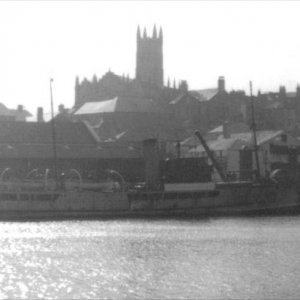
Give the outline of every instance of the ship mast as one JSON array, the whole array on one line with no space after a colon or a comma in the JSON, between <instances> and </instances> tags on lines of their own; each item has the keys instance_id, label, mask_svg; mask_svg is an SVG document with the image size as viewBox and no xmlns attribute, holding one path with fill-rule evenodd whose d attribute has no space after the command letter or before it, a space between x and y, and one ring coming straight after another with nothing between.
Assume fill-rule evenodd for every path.
<instances>
[{"instance_id":1,"label":"ship mast","mask_svg":"<svg viewBox=\"0 0 300 300\"><path fill-rule=\"evenodd\" d=\"M53 103L53 99L52 84L53 80L51 77L50 82L50 89L51 107L51 115L52 121L51 119L52 127L52 142L53 146L54 164L54 171L55 185L55 189L59 188L58 187L58 183L57 164L57 155L56 136L55 123L54 114Z\"/></svg>"},{"instance_id":2,"label":"ship mast","mask_svg":"<svg viewBox=\"0 0 300 300\"><path fill-rule=\"evenodd\" d=\"M258 153L258 148L256 130L256 126L254 114L254 103L252 91L252 81L250 81L250 91L251 109L251 127L253 136L254 150L256 166L256 172L257 180L260 180L260 167Z\"/></svg>"}]
</instances>

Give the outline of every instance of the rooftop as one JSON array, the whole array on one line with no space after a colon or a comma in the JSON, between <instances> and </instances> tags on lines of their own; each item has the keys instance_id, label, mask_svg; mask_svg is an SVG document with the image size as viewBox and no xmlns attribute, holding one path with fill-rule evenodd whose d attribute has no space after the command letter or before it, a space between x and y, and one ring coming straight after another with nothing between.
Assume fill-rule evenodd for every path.
<instances>
[{"instance_id":1,"label":"rooftop","mask_svg":"<svg viewBox=\"0 0 300 300\"><path fill-rule=\"evenodd\" d=\"M13 121L9 122L0 122L0 143L27 144L53 144L52 126L51 122L47 123L41 122L16 122ZM90 144L96 142L93 136L89 132L85 124L83 123L72 123L59 122L55 123L56 133L56 139L57 143L68 144Z\"/></svg>"},{"instance_id":2,"label":"rooftop","mask_svg":"<svg viewBox=\"0 0 300 300\"><path fill-rule=\"evenodd\" d=\"M219 91L218 88L210 88L212 89L208 89L196 90L189 92L201 102L208 101L210 100L217 95Z\"/></svg>"},{"instance_id":3,"label":"rooftop","mask_svg":"<svg viewBox=\"0 0 300 300\"><path fill-rule=\"evenodd\" d=\"M223 136L219 136L216 140L207 141L209 148L213 151L239 150L240 150L246 146L252 147L253 143L253 136L252 132L246 132L240 133L231 134L229 138L224 138ZM280 131L257 131L256 135L257 137L257 145L261 145L283 134L283 131L279 130ZM191 152L203 152L205 151L202 145L199 145L194 148L189 151Z\"/></svg>"},{"instance_id":4,"label":"rooftop","mask_svg":"<svg viewBox=\"0 0 300 300\"><path fill-rule=\"evenodd\" d=\"M5 116L10 116L14 117L21 116L25 118L30 117L33 115L22 107L24 106L20 105L17 109L10 109L6 107L3 103L0 103L0 115Z\"/></svg>"},{"instance_id":5,"label":"rooftop","mask_svg":"<svg viewBox=\"0 0 300 300\"><path fill-rule=\"evenodd\" d=\"M87 102L80 107L75 113L75 115L98 114L104 113L121 112L143 112L158 113L159 109L153 100L149 99L140 98L126 97L117 97L108 100L93 102Z\"/></svg>"}]
</instances>

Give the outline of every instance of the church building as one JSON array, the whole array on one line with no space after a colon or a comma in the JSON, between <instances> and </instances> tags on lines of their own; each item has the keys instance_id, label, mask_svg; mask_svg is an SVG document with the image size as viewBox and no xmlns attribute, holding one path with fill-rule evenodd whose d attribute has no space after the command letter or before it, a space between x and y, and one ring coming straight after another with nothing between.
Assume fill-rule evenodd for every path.
<instances>
[{"instance_id":1,"label":"church building","mask_svg":"<svg viewBox=\"0 0 300 300\"><path fill-rule=\"evenodd\" d=\"M158 32L155 25L151 36L149 37L145 28L142 33L138 26L136 40L137 45L136 56L136 74L135 78L131 78L115 74L109 70L102 78L97 78L96 75L90 80L85 79L81 82L76 77L75 91L74 120L87 121L93 126L101 123L98 129L99 138L105 136L106 139L113 131L114 135L110 139L121 135L123 139L129 138L135 140L140 140L148 138L156 138L174 140L180 139L182 130L178 126L170 108L169 103L181 93L180 87L176 87L175 84L171 87L169 81L166 87L164 83L163 54L163 33L161 27ZM147 107L155 108L148 111ZM142 128L147 128L147 130L139 130Z\"/></svg>"},{"instance_id":2,"label":"church building","mask_svg":"<svg viewBox=\"0 0 300 300\"><path fill-rule=\"evenodd\" d=\"M136 58L136 74L135 78L131 78L114 74L110 70L100 78L95 75L92 80L84 79L80 82L79 78L76 78L75 89L75 109L87 102L91 102L107 100L117 97L127 97L146 98L154 100L163 107L167 104L179 94L180 89L175 86L175 82L171 88L170 81L165 87L164 82L163 57L163 33L161 27L158 33L155 25L151 36L149 37L145 28L142 35L138 26L136 42L137 43Z\"/></svg>"}]
</instances>

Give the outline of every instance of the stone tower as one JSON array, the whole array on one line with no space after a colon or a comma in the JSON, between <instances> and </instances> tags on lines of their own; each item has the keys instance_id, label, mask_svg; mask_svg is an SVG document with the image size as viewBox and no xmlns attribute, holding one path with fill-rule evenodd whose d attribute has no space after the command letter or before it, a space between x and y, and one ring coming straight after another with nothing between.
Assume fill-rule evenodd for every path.
<instances>
[{"instance_id":1,"label":"stone tower","mask_svg":"<svg viewBox=\"0 0 300 300\"><path fill-rule=\"evenodd\" d=\"M147 33L145 28L142 37L139 26L137 32L137 43L136 66L136 79L142 83L147 84L154 86L162 87L164 83L163 80L163 38L162 29L159 30L159 34L157 34L156 26L154 26L153 31L152 37L148 37Z\"/></svg>"}]
</instances>

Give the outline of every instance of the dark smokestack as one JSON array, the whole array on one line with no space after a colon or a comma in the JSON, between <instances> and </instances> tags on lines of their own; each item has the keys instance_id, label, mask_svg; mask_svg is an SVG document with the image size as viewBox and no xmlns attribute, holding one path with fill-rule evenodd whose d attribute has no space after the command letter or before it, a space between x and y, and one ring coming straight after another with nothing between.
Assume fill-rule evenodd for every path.
<instances>
[{"instance_id":1,"label":"dark smokestack","mask_svg":"<svg viewBox=\"0 0 300 300\"><path fill-rule=\"evenodd\" d=\"M188 90L188 86L187 81L184 80L180 82L179 89L180 89L182 93L186 93Z\"/></svg>"},{"instance_id":2,"label":"dark smokestack","mask_svg":"<svg viewBox=\"0 0 300 300\"><path fill-rule=\"evenodd\" d=\"M37 122L44 122L44 116L43 109L42 107L38 107L37 110Z\"/></svg>"},{"instance_id":3,"label":"dark smokestack","mask_svg":"<svg viewBox=\"0 0 300 300\"><path fill-rule=\"evenodd\" d=\"M58 107L59 114L60 112L61 114L64 113L65 109L63 104L60 104Z\"/></svg>"},{"instance_id":4,"label":"dark smokestack","mask_svg":"<svg viewBox=\"0 0 300 300\"><path fill-rule=\"evenodd\" d=\"M224 92L225 90L225 80L224 76L220 76L218 80L218 91L220 92Z\"/></svg>"},{"instance_id":5,"label":"dark smokestack","mask_svg":"<svg viewBox=\"0 0 300 300\"><path fill-rule=\"evenodd\" d=\"M296 91L296 96L299 97L300 97L300 86L298 85L297 84Z\"/></svg>"},{"instance_id":6,"label":"dark smokestack","mask_svg":"<svg viewBox=\"0 0 300 300\"><path fill-rule=\"evenodd\" d=\"M279 97L281 98L285 98L286 96L286 90L285 86L280 86L279 89Z\"/></svg>"},{"instance_id":7,"label":"dark smokestack","mask_svg":"<svg viewBox=\"0 0 300 300\"><path fill-rule=\"evenodd\" d=\"M18 105L17 108L18 112L23 112L23 105Z\"/></svg>"}]
</instances>

